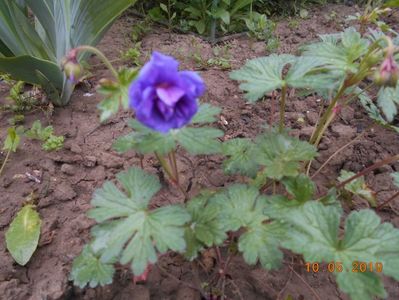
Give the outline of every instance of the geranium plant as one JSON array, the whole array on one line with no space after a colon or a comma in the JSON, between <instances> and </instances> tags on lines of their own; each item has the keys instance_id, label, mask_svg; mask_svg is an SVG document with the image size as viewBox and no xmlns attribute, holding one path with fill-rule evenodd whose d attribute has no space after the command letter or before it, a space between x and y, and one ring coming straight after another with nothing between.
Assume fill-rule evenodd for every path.
<instances>
[{"instance_id":1,"label":"geranium plant","mask_svg":"<svg viewBox=\"0 0 399 300\"><path fill-rule=\"evenodd\" d=\"M178 252L188 260L195 261L201 251L211 248L230 246L229 258L218 257L219 268L224 271L217 273L223 281L229 280L225 272L232 255L241 255L248 264L260 263L267 270L279 268L282 263L284 248L302 255L306 263L334 263L334 272L339 288L353 299L363 300L386 296L381 277L382 273L399 281L399 230L388 223L383 223L372 209L359 210L345 216L339 200L343 193L374 200L374 195L365 184L364 175L384 165L398 161L399 154L380 161L358 173L342 172L335 186L322 195L316 191L316 185L306 173L306 165L317 156L317 146L327 128L342 107L354 99L364 98L370 86L363 87L362 82L368 78L373 78L372 85L379 87L377 106L368 98L380 123L387 125L396 113L386 107L398 102L397 63L398 48L390 38L378 32L364 38L352 28L341 34L324 36L321 42L306 46L302 56L274 55L249 61L243 68L232 73L232 78L244 82L241 86L250 101L255 101L275 90L281 90L279 127L268 129L255 139L241 138L220 142L223 132L209 126L221 110L208 104L199 104L198 99L205 91L204 83L198 74L188 71L178 71L178 62L171 57L155 52L150 60L139 72L124 70L117 72L111 67L114 79L101 81L99 90L108 97L100 106L104 120L123 105L135 111L136 119L129 122L133 132L115 141L114 150L121 152L133 150L142 155L154 155L159 161L172 187L181 190L182 203L155 208L150 207L151 200L161 189L159 179L135 166L116 175L116 183L108 181L95 192L88 215L98 223L91 230L92 239L73 263L71 278L79 287L111 284L115 270L114 263L129 264L135 279L146 279L153 264L157 263L158 257L170 251ZM242 175L239 183L220 189L202 191L196 195L188 195L186 183L180 181L176 158L181 148L193 155L218 153L226 157L223 166L225 173ZM333 97L309 143L292 137L285 127L284 113L290 87ZM74 55L84 51L99 51L84 46L75 49ZM212 291L198 287L204 297L211 297ZM356 273L353 269L361 263L367 266ZM345 219L344 231L340 231L341 219ZM398 185L398 173L393 175L394 183Z\"/></svg>"}]
</instances>

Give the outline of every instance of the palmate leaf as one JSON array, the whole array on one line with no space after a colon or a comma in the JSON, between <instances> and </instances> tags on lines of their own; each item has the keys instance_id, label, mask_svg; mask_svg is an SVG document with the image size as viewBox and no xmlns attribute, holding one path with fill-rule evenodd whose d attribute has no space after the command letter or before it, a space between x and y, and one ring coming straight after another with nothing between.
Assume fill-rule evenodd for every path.
<instances>
[{"instance_id":1,"label":"palmate leaf","mask_svg":"<svg viewBox=\"0 0 399 300\"><path fill-rule=\"evenodd\" d=\"M187 205L187 210L191 215L191 223L186 227L185 238L188 245L185 254L186 257L191 260L195 258L200 250L204 248L204 246L210 247L213 245L220 245L227 237L225 227L219 216L221 212L219 206L209 200L213 195L212 193L208 192L200 195L189 201Z\"/></svg>"},{"instance_id":2,"label":"palmate leaf","mask_svg":"<svg viewBox=\"0 0 399 300\"><path fill-rule=\"evenodd\" d=\"M264 268L271 269L280 266L283 255L279 249L280 243L284 238L285 234L285 225L278 222L270 222L268 216L263 213L268 200L265 196L261 196L256 188L243 185L234 185L224 192L214 196L213 201L220 206L220 212L219 217L224 225L226 231L235 231L244 227L245 233L240 236L238 243L239 250L243 253L244 258L248 264L254 264L259 260Z\"/></svg>"},{"instance_id":3,"label":"palmate leaf","mask_svg":"<svg viewBox=\"0 0 399 300\"><path fill-rule=\"evenodd\" d=\"M376 206L376 196L375 192L368 187L365 182L364 177L360 177L345 185L344 188L347 191L362 198L367 200L372 206ZM350 178L356 174L345 170L341 170L341 173L338 179L339 182L342 182Z\"/></svg>"},{"instance_id":4,"label":"palmate leaf","mask_svg":"<svg viewBox=\"0 0 399 300\"><path fill-rule=\"evenodd\" d=\"M377 104L381 109L385 116L388 122L392 122L397 114L398 110L397 109L397 105L399 105L399 82L396 87L397 88L387 87L382 87L378 93L377 100Z\"/></svg>"},{"instance_id":5,"label":"palmate leaf","mask_svg":"<svg viewBox=\"0 0 399 300\"><path fill-rule=\"evenodd\" d=\"M356 91L359 92L358 99L359 97L360 102L365 110L366 110L369 116L369 117L382 126L388 128L397 132L399 132L399 127L392 125L384 118L376 104L375 104L367 93L359 89L359 90Z\"/></svg>"},{"instance_id":6,"label":"palmate leaf","mask_svg":"<svg viewBox=\"0 0 399 300\"><path fill-rule=\"evenodd\" d=\"M69 278L75 282L73 283L83 289L88 283L92 289L98 285L106 285L112 283L114 272L115 274L115 269L112 263L103 263L95 253L92 249L90 245L86 245L79 256L75 259L72 266L72 270Z\"/></svg>"},{"instance_id":7,"label":"palmate leaf","mask_svg":"<svg viewBox=\"0 0 399 300\"><path fill-rule=\"evenodd\" d=\"M266 167L265 171L267 176L270 178L279 180L284 177L290 177L297 176L299 173L300 162L313 159L317 154L316 148L312 145L296 138L285 135L272 132L268 132L256 140L257 147L254 156L255 161L259 164Z\"/></svg>"},{"instance_id":8,"label":"palmate leaf","mask_svg":"<svg viewBox=\"0 0 399 300\"><path fill-rule=\"evenodd\" d=\"M212 154L221 152L221 143L216 139L224 135L222 131L211 127L184 127L180 129L171 130L166 134L159 133L146 127L135 120L129 121L129 126L133 128L134 132L117 139L113 146L116 151L121 152L125 152L130 150L134 150L142 154L146 154L155 152L161 155L166 155L180 144L184 148L190 153L195 155L204 154ZM200 115L199 119L201 123L206 119L210 119L211 114L218 111L212 108L212 113L208 112L204 114L204 111L199 110ZM200 123L197 119L196 123Z\"/></svg>"},{"instance_id":9,"label":"palmate leaf","mask_svg":"<svg viewBox=\"0 0 399 300\"><path fill-rule=\"evenodd\" d=\"M224 155L228 157L223 163L224 171L228 174L232 174L237 173L251 177L254 177L257 173L259 166L254 159L254 155L255 146L253 142L249 139L233 139L226 142L222 144L222 151Z\"/></svg>"},{"instance_id":10,"label":"palmate leaf","mask_svg":"<svg viewBox=\"0 0 399 300\"><path fill-rule=\"evenodd\" d=\"M193 118L191 123L194 124L198 124L211 123L217 121L217 119L215 116L219 115L221 111L222 110L218 107L213 106L207 103L202 103L204 104L200 104L198 111L194 117Z\"/></svg>"},{"instance_id":11,"label":"palmate leaf","mask_svg":"<svg viewBox=\"0 0 399 300\"><path fill-rule=\"evenodd\" d=\"M313 43L304 47L303 48L303 55L320 61L327 68L334 70L340 71L343 76L344 76L346 72L356 73L358 69L358 61L363 55L367 53L369 44L370 42L366 39L362 38L360 34L353 28L348 28L342 33L338 34L320 35L321 42L317 43Z\"/></svg>"},{"instance_id":12,"label":"palmate leaf","mask_svg":"<svg viewBox=\"0 0 399 300\"><path fill-rule=\"evenodd\" d=\"M299 202L303 202L307 201L311 199L315 191L316 187L314 183L310 178L303 174L298 175L300 176L295 177L291 177L283 179L282 182L289 193L293 196L295 200Z\"/></svg>"},{"instance_id":13,"label":"palmate leaf","mask_svg":"<svg viewBox=\"0 0 399 300\"><path fill-rule=\"evenodd\" d=\"M320 66L324 63L318 59L307 57L297 57L285 54L281 55L273 55L266 57L258 58L248 61L241 69L234 71L230 74L230 78L243 82L239 87L246 92L245 98L252 102L259 100L268 93L281 88L285 85L289 87L302 88L327 88L335 84L335 77L331 78L322 74L316 74L312 73L316 67ZM284 66L290 65L289 71L283 76Z\"/></svg>"},{"instance_id":14,"label":"palmate leaf","mask_svg":"<svg viewBox=\"0 0 399 300\"><path fill-rule=\"evenodd\" d=\"M186 246L184 239L185 224L190 220L190 216L184 208L178 205L173 205L152 210L148 208L149 200L160 190L160 184L156 178L137 168L131 168L127 172L118 174L117 178L124 189L124 193L112 183L106 182L103 187L95 192L94 197L91 203L93 207L89 212L89 216L99 223L93 230L94 240L93 244L96 251L101 253L100 259L102 263L109 263L117 260L122 264L130 263L134 274L139 275L144 272L148 264L157 262L157 253L164 253L169 250L183 252Z\"/></svg>"},{"instance_id":15,"label":"palmate leaf","mask_svg":"<svg viewBox=\"0 0 399 300\"><path fill-rule=\"evenodd\" d=\"M343 238L339 238L339 227L342 210L336 206L325 206L321 203L312 201L305 204L299 208L291 211L286 219L291 226L287 234L287 238L283 246L297 253L302 253L306 262L341 262L343 266L343 272L336 272L338 287L350 295L353 300L370 300L375 296L384 297L386 294L382 286L382 282L377 273L367 272L352 272L353 262L361 262L372 263L381 262L383 266L383 273L398 280L399 276L399 230L388 223L382 223L379 217L372 210L364 210L357 212L352 212L347 218L345 224L345 233Z\"/></svg>"}]
</instances>

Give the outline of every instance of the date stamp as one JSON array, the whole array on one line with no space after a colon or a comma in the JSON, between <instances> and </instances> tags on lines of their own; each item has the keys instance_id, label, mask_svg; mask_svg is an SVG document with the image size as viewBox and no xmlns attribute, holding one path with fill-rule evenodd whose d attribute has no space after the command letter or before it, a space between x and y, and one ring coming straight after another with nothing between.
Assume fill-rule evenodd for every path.
<instances>
[{"instance_id":1,"label":"date stamp","mask_svg":"<svg viewBox=\"0 0 399 300\"><path fill-rule=\"evenodd\" d=\"M379 262L369 262L353 261L351 266L346 266L341 262L331 262L324 264L319 263L315 262L309 262L305 263L305 268L306 272L313 273L326 272L331 273L338 272L336 273L346 272L359 273L372 272L381 273L383 270L383 263Z\"/></svg>"}]
</instances>

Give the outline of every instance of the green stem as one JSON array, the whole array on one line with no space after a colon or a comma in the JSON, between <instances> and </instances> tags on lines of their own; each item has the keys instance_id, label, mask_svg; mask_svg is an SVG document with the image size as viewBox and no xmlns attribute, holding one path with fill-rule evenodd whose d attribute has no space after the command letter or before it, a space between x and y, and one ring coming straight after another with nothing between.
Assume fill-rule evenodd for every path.
<instances>
[{"instance_id":1,"label":"green stem","mask_svg":"<svg viewBox=\"0 0 399 300\"><path fill-rule=\"evenodd\" d=\"M344 83L342 85L336 95L332 100L330 104L323 115L319 123L316 128L315 132L313 133L309 142L314 145L317 146L321 139L325 131L326 130L333 119L334 113L334 109L336 106L340 98L344 93L347 87Z\"/></svg>"},{"instance_id":2,"label":"green stem","mask_svg":"<svg viewBox=\"0 0 399 300\"><path fill-rule=\"evenodd\" d=\"M112 73L116 80L117 79L118 81L118 73L111 63L101 51L94 47L85 45L84 46L80 46L76 48L79 51L84 51L91 52L97 55L100 59Z\"/></svg>"},{"instance_id":3,"label":"green stem","mask_svg":"<svg viewBox=\"0 0 399 300\"><path fill-rule=\"evenodd\" d=\"M279 132L282 133L284 129L285 119L285 110L286 102L287 90L287 86L285 83L282 87L280 103L280 115L279 128Z\"/></svg>"},{"instance_id":4,"label":"green stem","mask_svg":"<svg viewBox=\"0 0 399 300\"><path fill-rule=\"evenodd\" d=\"M6 155L5 160L4 160L0 170L0 177L2 173L9 158L10 152L11 154L11 149L9 149Z\"/></svg>"},{"instance_id":5,"label":"green stem","mask_svg":"<svg viewBox=\"0 0 399 300\"><path fill-rule=\"evenodd\" d=\"M155 153L155 154L162 167L167 174L170 179L175 183L177 183L175 178L173 172L167 162L163 157L156 152Z\"/></svg>"}]
</instances>

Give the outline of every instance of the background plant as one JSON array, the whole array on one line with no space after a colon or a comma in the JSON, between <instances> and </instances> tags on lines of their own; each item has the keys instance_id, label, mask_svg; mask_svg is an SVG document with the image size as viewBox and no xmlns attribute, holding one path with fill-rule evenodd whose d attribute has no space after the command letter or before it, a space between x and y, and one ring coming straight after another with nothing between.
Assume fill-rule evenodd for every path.
<instances>
[{"instance_id":1,"label":"background plant","mask_svg":"<svg viewBox=\"0 0 399 300\"><path fill-rule=\"evenodd\" d=\"M134 0L103 1L83 0L62 1L30 0L18 1L6 0L0 2L0 72L9 73L13 79L41 86L55 105L66 105L70 98L76 82L71 82L60 68L62 59L72 48L82 44L97 44L118 15L135 2Z\"/></svg>"}]
</instances>

